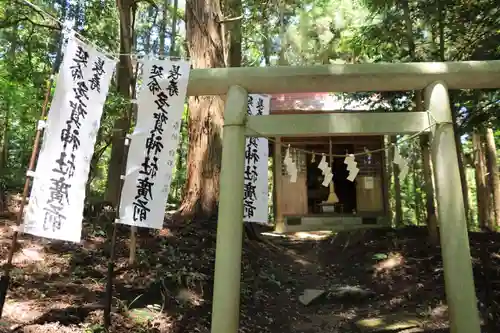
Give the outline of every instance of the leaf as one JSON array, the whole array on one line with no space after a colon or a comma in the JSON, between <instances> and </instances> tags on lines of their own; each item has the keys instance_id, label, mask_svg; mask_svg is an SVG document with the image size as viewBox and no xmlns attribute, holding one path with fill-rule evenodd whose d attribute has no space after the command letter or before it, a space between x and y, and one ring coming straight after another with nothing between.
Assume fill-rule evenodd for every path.
<instances>
[{"instance_id":1,"label":"leaf","mask_svg":"<svg viewBox=\"0 0 500 333\"><path fill-rule=\"evenodd\" d=\"M381 253L377 253L372 256L372 259L377 260L383 260L388 258L388 255L386 254Z\"/></svg>"}]
</instances>

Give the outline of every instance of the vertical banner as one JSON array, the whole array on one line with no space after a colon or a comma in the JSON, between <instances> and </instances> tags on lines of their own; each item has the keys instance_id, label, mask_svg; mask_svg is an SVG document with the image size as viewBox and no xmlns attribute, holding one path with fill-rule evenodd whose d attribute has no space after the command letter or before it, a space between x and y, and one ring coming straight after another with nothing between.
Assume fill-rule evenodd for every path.
<instances>
[{"instance_id":1,"label":"vertical banner","mask_svg":"<svg viewBox=\"0 0 500 333\"><path fill-rule=\"evenodd\" d=\"M164 215L172 178L173 167L180 134L180 127L190 70L190 65L188 61L158 60L145 59L142 75L142 86L138 100L138 117L135 129L132 135L128 155L125 179L121 197L119 223L133 226L159 229L163 227Z\"/></svg>"},{"instance_id":2,"label":"vertical banner","mask_svg":"<svg viewBox=\"0 0 500 333\"><path fill-rule=\"evenodd\" d=\"M109 59L103 54L73 37L70 37L64 53L64 57L58 74L56 86L47 121L43 142L39 156L23 227L23 232L37 236L67 241L80 242L81 236L85 191L90 165L103 108L116 62Z\"/></svg>"},{"instance_id":3,"label":"vertical banner","mask_svg":"<svg viewBox=\"0 0 500 333\"><path fill-rule=\"evenodd\" d=\"M251 137L246 139L245 167L244 180L244 221L268 224L268 191L268 159L269 153L268 140L264 138ZM247 112L250 116L269 115L270 109L271 97L267 95L261 95L249 94Z\"/></svg>"}]
</instances>

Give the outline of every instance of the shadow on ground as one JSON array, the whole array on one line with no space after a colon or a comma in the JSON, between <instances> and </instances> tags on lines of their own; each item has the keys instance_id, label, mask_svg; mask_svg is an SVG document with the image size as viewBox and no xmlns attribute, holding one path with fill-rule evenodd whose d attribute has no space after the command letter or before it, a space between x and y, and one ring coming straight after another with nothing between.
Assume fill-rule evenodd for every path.
<instances>
[{"instance_id":1,"label":"shadow on ground","mask_svg":"<svg viewBox=\"0 0 500 333\"><path fill-rule=\"evenodd\" d=\"M359 232L318 239L305 239L296 235L292 237L264 237L265 242L245 241L242 264L241 333L290 332L294 333L371 332L379 325L380 332L412 332L443 333L449 331L444 293L442 264L439 249L427 245L425 229L409 228L398 230L383 230ZM113 332L209 332L215 249L215 224L194 223L183 228L166 229L153 235L148 232L141 233L136 267L127 267L127 228L120 229L116 266ZM82 246L57 242L47 243L27 236L22 238L12 284L0 330L37 333L66 332L102 332L102 309L108 248L103 233L88 232ZM483 318L488 318L488 313L497 314L499 295L492 293L499 281L500 239L498 235L471 234L471 244L479 302ZM305 289L320 289L325 291L323 296L305 306L298 299ZM26 249L39 249L41 259L34 260ZM500 332L499 327L485 328L483 332ZM2 254L5 258L7 246L2 244ZM485 248L490 262L485 265ZM360 295L358 290L370 291Z\"/></svg>"}]
</instances>

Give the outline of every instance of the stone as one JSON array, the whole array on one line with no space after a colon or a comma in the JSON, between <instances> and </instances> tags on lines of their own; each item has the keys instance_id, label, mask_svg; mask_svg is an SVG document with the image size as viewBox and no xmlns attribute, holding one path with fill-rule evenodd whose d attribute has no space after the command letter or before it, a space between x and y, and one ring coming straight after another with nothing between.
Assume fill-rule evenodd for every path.
<instances>
[{"instance_id":1,"label":"stone","mask_svg":"<svg viewBox=\"0 0 500 333\"><path fill-rule=\"evenodd\" d=\"M322 296L325 292L325 290L315 289L305 289L303 293L299 296L299 300L302 304L307 306L308 305L315 300Z\"/></svg>"},{"instance_id":2,"label":"stone","mask_svg":"<svg viewBox=\"0 0 500 333\"><path fill-rule=\"evenodd\" d=\"M340 286L333 288L329 290L329 296L333 298L342 299L364 299L369 298L375 295L375 293L368 289L362 288L358 286L344 285L345 286Z\"/></svg>"}]
</instances>

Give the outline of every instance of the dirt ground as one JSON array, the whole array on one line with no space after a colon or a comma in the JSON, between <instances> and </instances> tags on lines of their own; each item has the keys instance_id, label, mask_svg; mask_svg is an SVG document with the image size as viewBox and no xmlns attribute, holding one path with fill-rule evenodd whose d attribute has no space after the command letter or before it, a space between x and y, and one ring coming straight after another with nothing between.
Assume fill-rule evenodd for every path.
<instances>
[{"instance_id":1,"label":"dirt ground","mask_svg":"<svg viewBox=\"0 0 500 333\"><path fill-rule=\"evenodd\" d=\"M379 332L448 332L447 313L445 302L442 266L439 249L427 245L425 229L415 227L398 230L376 230L332 236L318 233L301 233L285 237L263 233L264 242L245 240L242 273L240 333L290 332L295 333L374 332L380 322L403 322L407 324L388 326ZM136 266L128 268L127 227L119 227L118 255L112 332L209 332L215 249L215 222L211 221L178 228L165 229L157 233L141 232ZM63 333L81 333L102 332L102 306L108 250L104 231L95 226L90 226L85 232L85 240L79 245L38 239L23 234L14 261L16 266L0 326L0 332ZM496 318L500 291L500 235L471 234L471 244L479 303L483 319ZM4 260L9 246L12 221L2 220L0 231L0 252ZM320 289L326 291L321 297L305 306L298 300L305 289ZM482 332L500 332L499 327L489 327Z\"/></svg>"}]
</instances>

